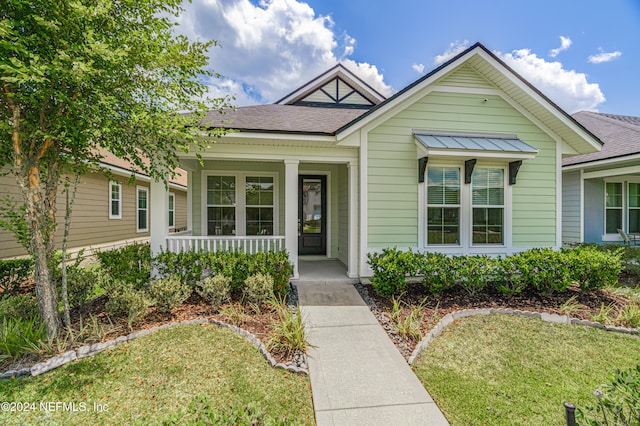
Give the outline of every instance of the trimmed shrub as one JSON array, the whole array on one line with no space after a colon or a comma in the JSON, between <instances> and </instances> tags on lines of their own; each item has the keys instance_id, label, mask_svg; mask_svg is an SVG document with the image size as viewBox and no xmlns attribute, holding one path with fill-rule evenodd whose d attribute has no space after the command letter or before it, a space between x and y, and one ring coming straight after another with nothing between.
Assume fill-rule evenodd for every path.
<instances>
[{"instance_id":1,"label":"trimmed shrub","mask_svg":"<svg viewBox=\"0 0 640 426\"><path fill-rule=\"evenodd\" d=\"M33 258L23 258L25 259L0 260L0 293L7 295L14 295L19 292L21 284L25 282L31 275L33 266Z\"/></svg>"},{"instance_id":2,"label":"trimmed shrub","mask_svg":"<svg viewBox=\"0 0 640 426\"><path fill-rule=\"evenodd\" d=\"M40 315L37 301L32 295L28 295L24 295L6 296L0 300L0 320L7 318L13 318L23 320L27 320L33 318L39 318Z\"/></svg>"},{"instance_id":3,"label":"trimmed shrub","mask_svg":"<svg viewBox=\"0 0 640 426\"><path fill-rule=\"evenodd\" d=\"M471 295L475 295L483 291L488 285L495 272L495 268L496 262L487 256L459 256L454 259L454 267L456 268L459 278L458 285Z\"/></svg>"},{"instance_id":4,"label":"trimmed shrub","mask_svg":"<svg viewBox=\"0 0 640 426\"><path fill-rule=\"evenodd\" d=\"M152 263L157 270L160 276L176 275L182 281L194 287L201 279L205 268L207 264L207 258L206 253L199 253L192 250L176 253L165 251L159 254L154 258Z\"/></svg>"},{"instance_id":5,"label":"trimmed shrub","mask_svg":"<svg viewBox=\"0 0 640 426\"><path fill-rule=\"evenodd\" d=\"M213 306L217 308L218 307L225 302L229 301L230 297L230 290L231 278L220 274L211 277L207 277L196 286L196 291L201 297L209 302Z\"/></svg>"},{"instance_id":6,"label":"trimmed shrub","mask_svg":"<svg viewBox=\"0 0 640 426\"><path fill-rule=\"evenodd\" d=\"M115 280L124 281L134 284L136 289L141 288L147 284L149 280L151 268L151 261L150 248L149 244L133 244L121 248L108 251L99 252L96 254L105 271Z\"/></svg>"},{"instance_id":7,"label":"trimmed shrub","mask_svg":"<svg viewBox=\"0 0 640 426\"><path fill-rule=\"evenodd\" d=\"M82 307L94 294L97 286L103 286L103 274L101 268L97 267L81 267L74 265L67 266L68 295L70 307Z\"/></svg>"},{"instance_id":8,"label":"trimmed shrub","mask_svg":"<svg viewBox=\"0 0 640 426\"><path fill-rule=\"evenodd\" d=\"M622 260L622 256L624 249L620 247L613 251L606 251L600 250L592 246L583 246L570 249L563 249L562 253L569 268L569 280L579 283L581 290L588 291L617 284L619 275L623 269Z\"/></svg>"},{"instance_id":9,"label":"trimmed shrub","mask_svg":"<svg viewBox=\"0 0 640 426\"><path fill-rule=\"evenodd\" d=\"M126 281L116 280L110 280L105 283L105 289L109 299L105 307L108 313L126 315L130 325L143 317L152 303L145 291L136 289L132 283Z\"/></svg>"},{"instance_id":10,"label":"trimmed shrub","mask_svg":"<svg viewBox=\"0 0 640 426\"><path fill-rule=\"evenodd\" d=\"M191 295L192 289L176 275L172 275L151 282L149 288L149 293L157 308L161 312L170 314L172 309L180 305Z\"/></svg>"},{"instance_id":11,"label":"trimmed shrub","mask_svg":"<svg viewBox=\"0 0 640 426\"><path fill-rule=\"evenodd\" d=\"M525 282L539 293L546 294L565 291L572 283L569 269L566 263L566 257L562 252L556 251L550 248L532 249L516 254L515 257L520 257L519 261L526 262L529 266L528 268L521 270Z\"/></svg>"},{"instance_id":12,"label":"trimmed shrub","mask_svg":"<svg viewBox=\"0 0 640 426\"><path fill-rule=\"evenodd\" d=\"M515 255L509 256L503 259L499 259L496 264L495 274L493 278L493 285L498 291L507 296L513 296L520 293L526 289L529 284L528 279L532 265L527 261L526 257Z\"/></svg>"},{"instance_id":13,"label":"trimmed shrub","mask_svg":"<svg viewBox=\"0 0 640 426\"><path fill-rule=\"evenodd\" d=\"M386 296L398 295L404 292L407 288L406 275L414 275L417 271L414 265L414 254L411 250L407 252L400 251L396 247L383 249L381 253L370 253L367 255L369 264L374 272L371 282L376 293Z\"/></svg>"},{"instance_id":14,"label":"trimmed shrub","mask_svg":"<svg viewBox=\"0 0 640 426\"><path fill-rule=\"evenodd\" d=\"M426 260L422 264L421 271L424 276L421 284L432 293L437 294L455 287L457 281L459 276L457 266L457 258L451 257L441 253L427 253L422 257Z\"/></svg>"},{"instance_id":15,"label":"trimmed shrub","mask_svg":"<svg viewBox=\"0 0 640 426\"><path fill-rule=\"evenodd\" d=\"M273 288L273 280L270 275L265 275L261 273L253 274L245 280L245 285L243 290L246 302L261 305L273 299L274 295Z\"/></svg>"}]
</instances>

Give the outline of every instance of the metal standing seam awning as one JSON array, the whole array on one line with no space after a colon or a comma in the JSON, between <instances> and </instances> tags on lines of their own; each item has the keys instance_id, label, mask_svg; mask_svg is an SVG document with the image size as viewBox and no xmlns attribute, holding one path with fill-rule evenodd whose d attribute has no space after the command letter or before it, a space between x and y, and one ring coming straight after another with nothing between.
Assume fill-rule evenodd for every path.
<instances>
[{"instance_id":1,"label":"metal standing seam awning","mask_svg":"<svg viewBox=\"0 0 640 426\"><path fill-rule=\"evenodd\" d=\"M445 134L425 133L414 131L414 135L419 152L419 156L454 156L472 158L487 157L496 159L515 160L532 159L540 151L514 136L470 134Z\"/></svg>"},{"instance_id":2,"label":"metal standing seam awning","mask_svg":"<svg viewBox=\"0 0 640 426\"><path fill-rule=\"evenodd\" d=\"M440 134L428 132L413 131L417 148L418 166L418 182L424 182L424 175L428 158L433 157L450 157L465 158L465 183L470 183L471 175L477 158L486 158L501 161L509 162L509 185L516 184L516 177L523 160L535 158L539 150L531 146L514 136L506 135L466 134Z\"/></svg>"}]
</instances>

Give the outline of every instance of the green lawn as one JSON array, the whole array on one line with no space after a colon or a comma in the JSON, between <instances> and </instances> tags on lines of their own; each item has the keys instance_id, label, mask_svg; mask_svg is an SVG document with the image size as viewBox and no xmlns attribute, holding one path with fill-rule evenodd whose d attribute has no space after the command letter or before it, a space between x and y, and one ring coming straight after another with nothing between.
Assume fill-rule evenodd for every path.
<instances>
[{"instance_id":1,"label":"green lawn","mask_svg":"<svg viewBox=\"0 0 640 426\"><path fill-rule=\"evenodd\" d=\"M248 341L229 330L213 326L190 325L166 329L122 345L93 357L73 362L43 375L33 378L0 382L0 401L9 401L35 403L35 409L27 413L10 413L0 410L0 424L112 424L116 425L157 423L186 408L195 397L207 395L213 407L242 406L252 402L262 404L268 414L276 418L289 417L303 424L314 424L314 416L308 377L271 367L261 354ZM74 413L65 412L60 408L48 413L40 407L40 402L55 402L74 403L78 408L85 404L86 411Z\"/></svg>"},{"instance_id":2,"label":"green lawn","mask_svg":"<svg viewBox=\"0 0 640 426\"><path fill-rule=\"evenodd\" d=\"M455 322L430 344L413 366L415 372L452 425L566 425L562 401L569 401L581 406L596 401L593 392L601 384L609 382L610 374L615 368L630 368L640 363L640 337L589 328L547 323L537 319L503 315L469 317Z\"/></svg>"}]
</instances>

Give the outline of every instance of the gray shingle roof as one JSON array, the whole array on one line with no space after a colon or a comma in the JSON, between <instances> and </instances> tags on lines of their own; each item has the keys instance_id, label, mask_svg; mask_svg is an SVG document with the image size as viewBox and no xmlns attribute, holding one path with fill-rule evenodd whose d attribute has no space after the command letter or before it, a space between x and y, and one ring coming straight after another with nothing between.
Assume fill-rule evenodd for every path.
<instances>
[{"instance_id":1,"label":"gray shingle roof","mask_svg":"<svg viewBox=\"0 0 640 426\"><path fill-rule=\"evenodd\" d=\"M209 112L203 123L206 128L221 127L235 129L242 131L253 131L287 133L326 134L334 134L336 130L340 128L366 112L366 110L358 109L332 108L324 108L270 104L253 106L239 107L235 110L227 110L224 116L215 111Z\"/></svg>"},{"instance_id":2,"label":"gray shingle roof","mask_svg":"<svg viewBox=\"0 0 640 426\"><path fill-rule=\"evenodd\" d=\"M587 163L600 160L616 158L640 153L640 117L625 116L582 111L573 115L574 118L592 133L598 137L604 144L600 152L586 154L569 157L563 159L563 166Z\"/></svg>"}]
</instances>

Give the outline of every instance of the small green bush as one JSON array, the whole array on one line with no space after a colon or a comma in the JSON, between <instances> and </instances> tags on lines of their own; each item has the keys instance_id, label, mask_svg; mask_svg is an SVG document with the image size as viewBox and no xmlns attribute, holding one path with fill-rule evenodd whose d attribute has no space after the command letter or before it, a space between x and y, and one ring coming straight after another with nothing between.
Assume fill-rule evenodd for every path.
<instances>
[{"instance_id":1,"label":"small green bush","mask_svg":"<svg viewBox=\"0 0 640 426\"><path fill-rule=\"evenodd\" d=\"M495 268L496 262L487 256L460 256L455 259L456 267L460 278L459 283L460 287L466 291L469 295L475 295L481 292L487 287L495 272Z\"/></svg>"},{"instance_id":2,"label":"small green bush","mask_svg":"<svg viewBox=\"0 0 640 426\"><path fill-rule=\"evenodd\" d=\"M70 307L82 307L95 293L96 287L103 285L103 274L101 268L97 267L81 267L74 265L69 265L67 269L68 295Z\"/></svg>"},{"instance_id":3,"label":"small green bush","mask_svg":"<svg viewBox=\"0 0 640 426\"><path fill-rule=\"evenodd\" d=\"M7 318L14 318L23 320L27 320L33 318L39 318L40 315L37 301L31 294L7 296L0 299L0 320Z\"/></svg>"},{"instance_id":4,"label":"small green bush","mask_svg":"<svg viewBox=\"0 0 640 426\"><path fill-rule=\"evenodd\" d=\"M110 280L105 282L105 287L106 293L109 299L105 307L108 312L113 314L126 315L130 325L143 317L152 303L145 290L139 290L135 288L133 283L119 280Z\"/></svg>"},{"instance_id":5,"label":"small green bush","mask_svg":"<svg viewBox=\"0 0 640 426\"><path fill-rule=\"evenodd\" d=\"M149 288L149 293L157 308L161 312L170 314L172 309L180 305L191 295L192 289L176 275L172 275L151 282Z\"/></svg>"},{"instance_id":6,"label":"small green bush","mask_svg":"<svg viewBox=\"0 0 640 426\"><path fill-rule=\"evenodd\" d=\"M416 274L416 269L414 266L414 254L411 250L407 252L400 251L396 247L383 249L381 253L368 253L368 262L374 272L371 282L374 289L378 294L386 296L398 295L404 292L407 287L406 276Z\"/></svg>"},{"instance_id":7,"label":"small green bush","mask_svg":"<svg viewBox=\"0 0 640 426\"><path fill-rule=\"evenodd\" d=\"M533 266L527 260L525 256L521 256L515 255L506 257L497 261L496 264L495 274L493 280L493 284L496 289L503 294L510 297L519 294L526 289L529 283L528 278L530 275L530 270Z\"/></svg>"},{"instance_id":8,"label":"small green bush","mask_svg":"<svg viewBox=\"0 0 640 426\"><path fill-rule=\"evenodd\" d=\"M422 270L424 277L421 284L432 293L438 294L448 290L454 288L459 279L458 266L458 262L457 258L451 257L441 253L427 253L425 256L425 262L423 262Z\"/></svg>"},{"instance_id":9,"label":"small green bush","mask_svg":"<svg viewBox=\"0 0 640 426\"><path fill-rule=\"evenodd\" d=\"M219 274L211 277L207 277L196 286L196 291L203 299L207 300L210 304L216 308L230 299L230 286L232 279Z\"/></svg>"},{"instance_id":10,"label":"small green bush","mask_svg":"<svg viewBox=\"0 0 640 426\"><path fill-rule=\"evenodd\" d=\"M25 259L0 260L0 294L11 295L19 294L20 286L31 276L33 265L33 258L23 258Z\"/></svg>"},{"instance_id":11,"label":"small green bush","mask_svg":"<svg viewBox=\"0 0 640 426\"><path fill-rule=\"evenodd\" d=\"M517 254L514 256L520 256L522 261L527 263L529 267L521 271L523 277L530 287L534 289L541 294L550 294L554 292L563 292L572 284L569 267L566 262L566 257L562 252L554 250L550 248L535 248Z\"/></svg>"},{"instance_id":12,"label":"small green bush","mask_svg":"<svg viewBox=\"0 0 640 426\"><path fill-rule=\"evenodd\" d=\"M612 376L611 384L603 384L601 389L599 389L594 392L598 400L597 403L587 406L583 408L579 407L576 411L576 419L579 425L589 426L610 425L640 425L640 364L634 368L630 368L625 370L616 369Z\"/></svg>"},{"instance_id":13,"label":"small green bush","mask_svg":"<svg viewBox=\"0 0 640 426\"><path fill-rule=\"evenodd\" d=\"M46 339L46 330L43 322L40 321L39 317L34 317L30 319L14 318L3 318L0 322L0 362L9 359L16 360L28 354L35 354L39 352L41 343Z\"/></svg>"},{"instance_id":14,"label":"small green bush","mask_svg":"<svg viewBox=\"0 0 640 426\"><path fill-rule=\"evenodd\" d=\"M149 244L132 244L121 248L100 252L96 254L102 266L112 279L132 283L138 289L143 287L148 283L151 269L151 261L150 248Z\"/></svg>"},{"instance_id":15,"label":"small green bush","mask_svg":"<svg viewBox=\"0 0 640 426\"><path fill-rule=\"evenodd\" d=\"M579 284L581 290L588 291L617 284L619 275L623 269L623 265L621 260L624 249L620 247L614 251L604 251L592 246L582 246L570 249L563 249L561 253L564 257L569 269L569 279Z\"/></svg>"},{"instance_id":16,"label":"small green bush","mask_svg":"<svg viewBox=\"0 0 640 426\"><path fill-rule=\"evenodd\" d=\"M194 287L200 281L207 263L207 258L206 253L200 253L192 250L176 253L165 251L159 254L154 258L152 263L157 269L159 276L177 275L182 281Z\"/></svg>"},{"instance_id":17,"label":"small green bush","mask_svg":"<svg viewBox=\"0 0 640 426\"><path fill-rule=\"evenodd\" d=\"M245 298L247 302L255 304L259 306L268 302L273 299L274 295L273 288L273 280L270 275L265 275L261 273L253 274L245 280L245 285L243 291Z\"/></svg>"}]
</instances>

